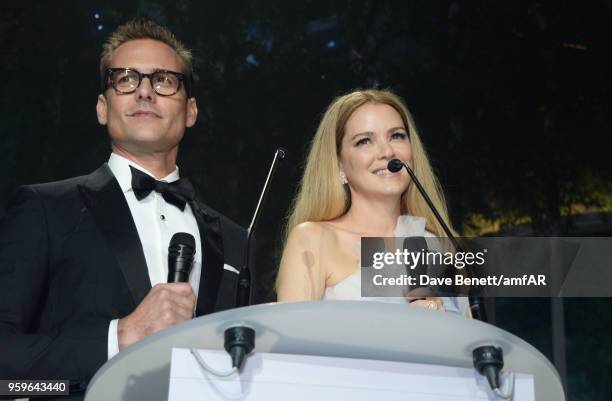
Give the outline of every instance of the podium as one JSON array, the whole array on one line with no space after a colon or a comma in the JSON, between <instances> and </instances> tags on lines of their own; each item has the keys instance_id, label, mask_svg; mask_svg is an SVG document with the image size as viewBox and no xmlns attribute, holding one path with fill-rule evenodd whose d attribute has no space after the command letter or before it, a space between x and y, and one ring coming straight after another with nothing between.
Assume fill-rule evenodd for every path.
<instances>
[{"instance_id":1,"label":"podium","mask_svg":"<svg viewBox=\"0 0 612 401\"><path fill-rule=\"evenodd\" d=\"M565 397L559 376L553 366L538 350L519 338L494 326L453 314L400 304L362 301L315 301L258 305L216 313L188 321L150 336L127 348L103 365L90 382L85 395L85 401L132 400L167 400L170 376L170 360L173 347L223 350L224 330L237 325L246 325L256 330L256 352L263 352L407 362L468 368L472 367L472 349L482 345L494 345L502 347L504 354L504 371L530 374L534 376L535 399L565 401Z\"/></svg>"}]
</instances>

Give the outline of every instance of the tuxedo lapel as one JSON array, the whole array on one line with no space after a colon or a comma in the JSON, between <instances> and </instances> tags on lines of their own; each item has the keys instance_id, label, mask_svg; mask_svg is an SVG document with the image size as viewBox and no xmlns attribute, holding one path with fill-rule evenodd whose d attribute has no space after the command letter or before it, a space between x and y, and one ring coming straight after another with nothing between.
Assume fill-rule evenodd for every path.
<instances>
[{"instance_id":1,"label":"tuxedo lapel","mask_svg":"<svg viewBox=\"0 0 612 401\"><path fill-rule=\"evenodd\" d=\"M88 176L84 184L79 186L79 191L84 203L96 222L116 258L127 284L135 304L139 304L151 288L151 284L141 242L132 216L122 190L107 164L105 164Z\"/></svg>"},{"instance_id":2,"label":"tuxedo lapel","mask_svg":"<svg viewBox=\"0 0 612 401\"><path fill-rule=\"evenodd\" d=\"M223 266L224 260L223 255L224 249L219 216L206 212L200 202L195 200L189 203L194 213L198 226L201 238L202 260L202 268L199 286L199 292L196 309L197 316L213 312L215 307L220 283L223 271Z\"/></svg>"}]
</instances>

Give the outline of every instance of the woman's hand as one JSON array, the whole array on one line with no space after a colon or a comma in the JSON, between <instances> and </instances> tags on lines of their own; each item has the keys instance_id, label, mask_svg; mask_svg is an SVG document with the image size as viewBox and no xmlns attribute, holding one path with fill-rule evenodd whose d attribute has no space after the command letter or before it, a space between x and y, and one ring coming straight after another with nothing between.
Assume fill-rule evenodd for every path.
<instances>
[{"instance_id":1,"label":"woman's hand","mask_svg":"<svg viewBox=\"0 0 612 401\"><path fill-rule=\"evenodd\" d=\"M444 305L442 299L438 297L427 297L425 298L416 298L408 299L408 302L413 306L423 307L429 309L445 311Z\"/></svg>"}]
</instances>

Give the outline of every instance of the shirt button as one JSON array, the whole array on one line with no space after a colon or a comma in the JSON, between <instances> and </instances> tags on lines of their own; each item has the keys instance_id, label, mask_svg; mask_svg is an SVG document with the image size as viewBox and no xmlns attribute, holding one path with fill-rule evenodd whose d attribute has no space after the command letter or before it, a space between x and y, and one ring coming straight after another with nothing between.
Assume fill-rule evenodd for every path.
<instances>
[{"instance_id":1,"label":"shirt button","mask_svg":"<svg viewBox=\"0 0 612 401\"><path fill-rule=\"evenodd\" d=\"M165 215L161 214L160 217L161 220L163 221L167 220L166 219Z\"/></svg>"}]
</instances>

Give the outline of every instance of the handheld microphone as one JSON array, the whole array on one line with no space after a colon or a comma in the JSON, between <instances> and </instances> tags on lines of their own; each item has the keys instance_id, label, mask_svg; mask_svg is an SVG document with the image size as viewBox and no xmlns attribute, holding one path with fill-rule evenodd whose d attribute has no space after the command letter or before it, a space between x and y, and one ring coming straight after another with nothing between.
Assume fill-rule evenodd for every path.
<instances>
[{"instance_id":1,"label":"handheld microphone","mask_svg":"<svg viewBox=\"0 0 612 401\"><path fill-rule=\"evenodd\" d=\"M288 151L280 146L276 151L261 193L252 219L247 231L247 238L244 256L243 265L239 273L238 280L238 285L236 297L236 308L250 305L251 287L251 272L249 268L250 245L253 237L254 229L258 221L262 205L269 189L270 183L279 161L284 160L287 156Z\"/></svg>"},{"instance_id":2,"label":"handheld microphone","mask_svg":"<svg viewBox=\"0 0 612 401\"><path fill-rule=\"evenodd\" d=\"M168 283L185 282L189 282L189 275L194 263L195 245L195 239L191 234L179 232L172 236L168 250Z\"/></svg>"},{"instance_id":3,"label":"handheld microphone","mask_svg":"<svg viewBox=\"0 0 612 401\"><path fill-rule=\"evenodd\" d=\"M433 203L413 171L406 163L398 159L393 159L388 162L387 169L392 172L398 172L403 167L406 169L415 185L433 213L436 219L442 227L447 236L457 251L461 251L461 247L457 240L435 207ZM482 298L477 296L470 296L469 299L472 315L477 319L483 321L487 321Z\"/></svg>"}]
</instances>

